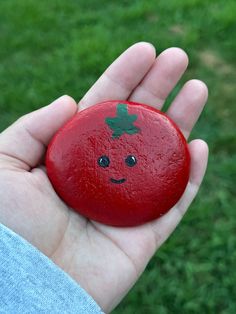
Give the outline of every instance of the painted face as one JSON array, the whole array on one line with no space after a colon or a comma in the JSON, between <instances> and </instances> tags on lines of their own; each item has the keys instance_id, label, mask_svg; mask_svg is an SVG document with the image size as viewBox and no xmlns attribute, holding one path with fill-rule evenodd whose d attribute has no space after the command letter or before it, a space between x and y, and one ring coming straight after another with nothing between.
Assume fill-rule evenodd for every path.
<instances>
[{"instance_id":1,"label":"painted face","mask_svg":"<svg viewBox=\"0 0 236 314\"><path fill-rule=\"evenodd\" d=\"M98 162L99 166L103 167L104 168L109 167L110 161L108 156L105 155L98 158ZM136 157L132 155L128 155L125 159L125 162L128 167L132 167L136 165L137 161ZM126 180L126 178L117 179L111 178L110 177L110 181L113 183L118 184L124 183Z\"/></svg>"},{"instance_id":2,"label":"painted face","mask_svg":"<svg viewBox=\"0 0 236 314\"><path fill-rule=\"evenodd\" d=\"M86 217L107 224L119 226L130 226L140 224L159 217L169 210L180 198L188 182L190 159L185 139L173 122L158 110L145 105L123 101L109 101L94 106L79 113L58 132L49 146L46 161L48 175L56 191L68 205Z\"/></svg>"}]
</instances>

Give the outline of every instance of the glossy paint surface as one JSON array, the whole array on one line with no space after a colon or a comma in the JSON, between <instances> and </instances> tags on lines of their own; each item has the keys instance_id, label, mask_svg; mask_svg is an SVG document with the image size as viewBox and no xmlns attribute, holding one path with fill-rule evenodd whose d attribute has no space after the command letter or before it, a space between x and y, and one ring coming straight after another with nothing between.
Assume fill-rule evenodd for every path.
<instances>
[{"instance_id":1,"label":"glossy paint surface","mask_svg":"<svg viewBox=\"0 0 236 314\"><path fill-rule=\"evenodd\" d=\"M190 163L190 158L186 141L182 134L174 123L164 114L158 110L146 105L122 101L108 101L96 105L80 112L60 130L54 137L48 148L46 159L47 173L58 195L71 207L79 213L93 220L116 226L134 226L158 218L167 212L179 199L183 193L189 179ZM123 123L122 117L128 121Z\"/></svg>"}]
</instances>

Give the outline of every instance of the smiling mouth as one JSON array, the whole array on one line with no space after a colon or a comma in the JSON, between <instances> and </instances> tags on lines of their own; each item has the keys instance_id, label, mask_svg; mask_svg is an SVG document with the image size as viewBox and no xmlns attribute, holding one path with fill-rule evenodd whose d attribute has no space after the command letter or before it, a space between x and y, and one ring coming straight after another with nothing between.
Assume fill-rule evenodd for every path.
<instances>
[{"instance_id":1,"label":"smiling mouth","mask_svg":"<svg viewBox=\"0 0 236 314\"><path fill-rule=\"evenodd\" d=\"M125 182L127 180L123 178L118 180L111 178L110 177L110 181L113 183L120 184Z\"/></svg>"}]
</instances>

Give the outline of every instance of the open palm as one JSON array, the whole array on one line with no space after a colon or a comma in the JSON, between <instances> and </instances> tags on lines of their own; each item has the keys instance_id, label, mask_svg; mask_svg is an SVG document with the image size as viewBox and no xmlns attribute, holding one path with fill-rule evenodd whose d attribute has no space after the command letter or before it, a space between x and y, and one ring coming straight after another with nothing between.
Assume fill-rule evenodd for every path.
<instances>
[{"instance_id":1,"label":"open palm","mask_svg":"<svg viewBox=\"0 0 236 314\"><path fill-rule=\"evenodd\" d=\"M82 110L98 102L110 99L121 99L145 103L160 109L168 95L174 87L186 69L188 61L186 54L179 48L171 48L166 50L156 58L154 47L146 43L138 43L126 50L105 72L83 98L79 103L79 109L73 99L67 96L63 96L48 106L22 117L0 135L0 222L4 224L22 236L50 258L81 285L97 302L107 312L114 308L133 285L158 247L165 241L178 224L197 192L206 168L208 151L206 143L201 140L194 140L189 145L191 156L191 171L189 183L180 201L165 215L161 218L141 226L129 228L120 228L108 226L88 220L72 211L56 194L47 177L43 163L45 153L48 143L57 130L75 114L78 110ZM171 105L167 113L176 123L187 138L199 115L207 99L207 88L203 82L196 80L191 80L185 84Z\"/></svg>"}]
</instances>

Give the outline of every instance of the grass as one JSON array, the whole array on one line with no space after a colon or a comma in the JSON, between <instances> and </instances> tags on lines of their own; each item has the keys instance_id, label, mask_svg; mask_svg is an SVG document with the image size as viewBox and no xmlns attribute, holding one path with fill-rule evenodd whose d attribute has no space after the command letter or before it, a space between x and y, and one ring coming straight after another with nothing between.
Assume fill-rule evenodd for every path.
<instances>
[{"instance_id":1,"label":"grass","mask_svg":"<svg viewBox=\"0 0 236 314\"><path fill-rule=\"evenodd\" d=\"M235 196L236 162L235 148L236 140L234 127L236 114L235 97L236 42L233 35L236 31L236 2L232 0L225 1L181 0L157 1L133 0L107 1L83 0L79 1L67 0L55 1L9 0L0 2L0 22L1 36L0 65L0 125L1 131L19 116L34 109L41 107L62 94L69 94L79 100L92 83L96 80L109 63L131 44L143 40L152 42L159 52L170 46L179 46L186 50L190 58L190 65L186 74L167 101L166 108L185 80L192 78L202 78L208 85L210 90L208 105L193 133L192 138L199 137L206 140L210 147L210 157L208 171L200 193L183 221L174 234L152 259L143 275L135 286L114 312L116 314L151 313L213 313L236 314L236 267L236 201Z\"/></svg>"}]
</instances>

